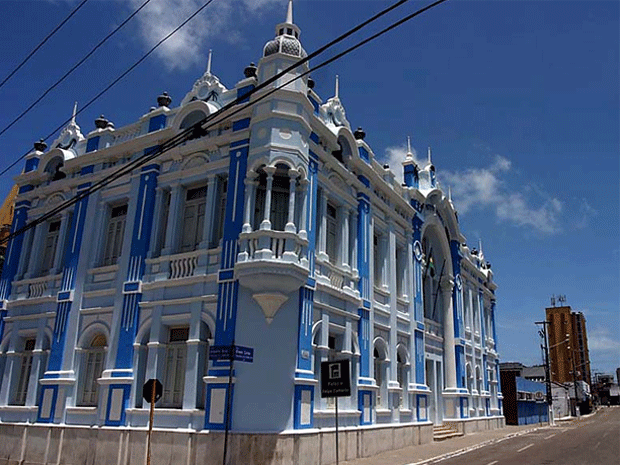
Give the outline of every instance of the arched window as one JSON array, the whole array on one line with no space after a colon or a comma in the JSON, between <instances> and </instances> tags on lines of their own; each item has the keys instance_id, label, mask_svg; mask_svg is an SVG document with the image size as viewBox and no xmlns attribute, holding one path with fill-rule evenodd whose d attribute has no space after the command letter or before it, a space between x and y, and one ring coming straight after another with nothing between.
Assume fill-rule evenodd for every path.
<instances>
[{"instance_id":1,"label":"arched window","mask_svg":"<svg viewBox=\"0 0 620 465\"><path fill-rule=\"evenodd\" d=\"M23 347L19 358L20 362L20 368L17 377L17 382L12 403L15 405L25 405L26 401L33 362L33 353L36 341L35 338L30 338L23 341Z\"/></svg>"},{"instance_id":2,"label":"arched window","mask_svg":"<svg viewBox=\"0 0 620 465\"><path fill-rule=\"evenodd\" d=\"M181 122L180 129L183 130L189 128L193 126L207 117L206 113L201 110L194 110L187 115ZM196 139L204 136L207 133L201 128L197 129L199 130L194 131L188 139L189 140Z\"/></svg>"},{"instance_id":3,"label":"arched window","mask_svg":"<svg viewBox=\"0 0 620 465\"><path fill-rule=\"evenodd\" d=\"M403 407L403 408L407 408L407 398L406 394L408 386L407 387L408 379L408 373L407 358L404 347L400 346L397 352L397 380L401 390L399 397L399 405Z\"/></svg>"},{"instance_id":4,"label":"arched window","mask_svg":"<svg viewBox=\"0 0 620 465\"><path fill-rule=\"evenodd\" d=\"M288 174L289 167L283 164L278 164L272 178L271 201L268 219L271 221L271 230L284 231L288 219L289 207L290 178ZM265 218L265 204L267 196L268 175L262 167L257 170L258 176L258 184L256 192L253 229L256 230L260 229L260 224Z\"/></svg>"},{"instance_id":5,"label":"arched window","mask_svg":"<svg viewBox=\"0 0 620 465\"><path fill-rule=\"evenodd\" d=\"M161 405L162 407L177 408L182 408L183 404L184 387L187 356L187 342L189 335L189 326L170 328L168 332L168 342L166 346L163 385L164 386Z\"/></svg>"},{"instance_id":6,"label":"arched window","mask_svg":"<svg viewBox=\"0 0 620 465\"><path fill-rule=\"evenodd\" d=\"M61 171L62 166L63 168L64 163L63 159L59 156L58 156L51 159L46 166L44 171L50 175L50 180L54 181L62 179L66 177L65 173Z\"/></svg>"},{"instance_id":7,"label":"arched window","mask_svg":"<svg viewBox=\"0 0 620 465\"><path fill-rule=\"evenodd\" d=\"M81 387L78 400L78 405L83 406L96 406L98 402L98 381L105 366L105 356L107 343L106 338L103 334L97 334L92 339L88 347L82 351L81 362L81 380L80 385Z\"/></svg>"},{"instance_id":8,"label":"arched window","mask_svg":"<svg viewBox=\"0 0 620 465\"><path fill-rule=\"evenodd\" d=\"M387 355L384 348L375 344L373 355L374 359L374 372L375 382L378 387L377 395L376 406L382 408L387 408L387 378L386 374L387 366Z\"/></svg>"}]
</instances>

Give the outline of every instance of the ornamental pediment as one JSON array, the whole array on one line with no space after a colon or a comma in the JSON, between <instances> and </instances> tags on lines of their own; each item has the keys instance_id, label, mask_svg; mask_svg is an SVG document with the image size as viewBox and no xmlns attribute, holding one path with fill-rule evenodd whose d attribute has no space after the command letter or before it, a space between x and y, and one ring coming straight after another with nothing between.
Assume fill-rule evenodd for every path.
<instances>
[{"instance_id":1,"label":"ornamental pediment","mask_svg":"<svg viewBox=\"0 0 620 465\"><path fill-rule=\"evenodd\" d=\"M222 107L220 101L223 93L227 91L226 87L220 82L218 78L211 73L207 72L195 82L192 89L184 98L181 103L182 106L192 101L199 100L212 103L219 107Z\"/></svg>"}]
</instances>

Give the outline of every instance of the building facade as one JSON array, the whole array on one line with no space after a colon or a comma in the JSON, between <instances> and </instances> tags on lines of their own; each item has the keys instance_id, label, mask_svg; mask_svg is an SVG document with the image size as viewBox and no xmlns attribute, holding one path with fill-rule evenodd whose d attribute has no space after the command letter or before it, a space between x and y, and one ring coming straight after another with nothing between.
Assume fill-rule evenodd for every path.
<instances>
[{"instance_id":1,"label":"building facade","mask_svg":"<svg viewBox=\"0 0 620 465\"><path fill-rule=\"evenodd\" d=\"M85 135L74 119L49 147L37 142L19 178L13 231L133 161L237 98L240 112L205 130L196 130L190 139L10 241L1 283L0 422L69 425L91 431L96 427L145 428L150 412L141 392L146 379L160 378L164 393L156 406L155 427L175 430L216 434L224 428L228 404L233 432L240 434L295 432L295 438L315 437L334 426L334 402L320 397L320 362L337 359L351 360L352 396L340 399L340 425L384 435L386 425L417 428L417 443L432 439L432 424L460 422L465 430L503 425L495 320L496 308L494 276L481 251L467 247L451 199L439 188L431 159L417 163L410 152L403 161L404 184L397 182L392 171L378 162L361 129L352 131L338 93L323 102L307 77L288 82L308 69L306 63L275 82L285 86L257 102L272 86L245 98L255 87L305 56L289 3L288 19L276 27L276 37L265 45L258 65L245 68L244 79L227 89L208 67L176 108L167 94L158 97L158 106L130 125L118 128L103 118ZM209 360L209 347L234 344L254 349L254 363L237 363L229 386L229 361ZM376 441L348 457L368 455L396 444Z\"/></svg>"},{"instance_id":2,"label":"building facade","mask_svg":"<svg viewBox=\"0 0 620 465\"><path fill-rule=\"evenodd\" d=\"M546 307L546 321L548 321L549 352L551 373L551 380L560 383L583 381L591 385L591 375L586 326L586 320L582 312L573 312L570 306Z\"/></svg>"},{"instance_id":3,"label":"building facade","mask_svg":"<svg viewBox=\"0 0 620 465\"><path fill-rule=\"evenodd\" d=\"M504 414L506 419L506 424L515 425L521 425L541 423L545 423L549 421L549 407L546 400L546 386L544 382L533 381L527 379L521 375L524 368L522 364L517 363L511 364L503 364L500 368L500 376L502 388L504 410Z\"/></svg>"}]
</instances>

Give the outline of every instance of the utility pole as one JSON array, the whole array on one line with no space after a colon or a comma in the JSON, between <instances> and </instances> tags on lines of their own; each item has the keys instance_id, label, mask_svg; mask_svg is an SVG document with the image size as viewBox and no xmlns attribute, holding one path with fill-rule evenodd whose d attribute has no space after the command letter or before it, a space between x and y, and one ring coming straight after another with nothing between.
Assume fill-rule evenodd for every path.
<instances>
[{"instance_id":1,"label":"utility pole","mask_svg":"<svg viewBox=\"0 0 620 465\"><path fill-rule=\"evenodd\" d=\"M542 325L542 328L539 333L543 339L544 359L545 368L546 388L546 394L549 413L549 418L550 424L554 424L552 404L552 393L551 389L550 368L550 364L548 348L547 337L547 332L546 327L551 323L545 320L545 321L534 322L538 325Z\"/></svg>"}]
</instances>

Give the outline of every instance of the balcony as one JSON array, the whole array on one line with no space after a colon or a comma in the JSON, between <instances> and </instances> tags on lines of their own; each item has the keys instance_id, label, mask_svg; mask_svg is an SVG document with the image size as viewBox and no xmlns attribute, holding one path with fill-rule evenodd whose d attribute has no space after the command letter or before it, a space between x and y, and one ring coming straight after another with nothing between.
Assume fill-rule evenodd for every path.
<instances>
[{"instance_id":1,"label":"balcony","mask_svg":"<svg viewBox=\"0 0 620 465\"><path fill-rule=\"evenodd\" d=\"M239 251L235 268L235 275L241 285L254 292L253 297L263 310L268 322L272 320L280 306L288 299L290 294L300 288L307 280L309 272L307 254L308 241L293 232L279 231L266 229L241 233L239 237Z\"/></svg>"},{"instance_id":2,"label":"balcony","mask_svg":"<svg viewBox=\"0 0 620 465\"><path fill-rule=\"evenodd\" d=\"M213 249L202 249L170 255L164 255L154 258L146 259L147 270L146 274L151 275L151 279L144 279L148 281L173 280L183 279L199 275L215 273L219 267L219 261L221 248L215 248Z\"/></svg>"}]
</instances>

